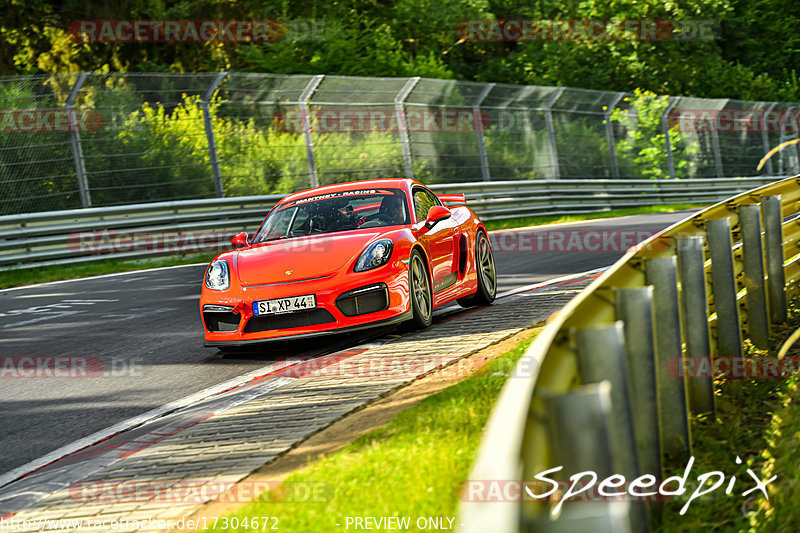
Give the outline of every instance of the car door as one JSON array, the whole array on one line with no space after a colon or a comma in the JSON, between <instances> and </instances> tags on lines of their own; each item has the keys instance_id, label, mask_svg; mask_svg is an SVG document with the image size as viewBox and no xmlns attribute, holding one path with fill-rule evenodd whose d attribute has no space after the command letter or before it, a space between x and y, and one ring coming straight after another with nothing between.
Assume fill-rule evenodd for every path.
<instances>
[{"instance_id":1,"label":"car door","mask_svg":"<svg viewBox=\"0 0 800 533\"><path fill-rule=\"evenodd\" d=\"M430 208L436 205L442 205L436 196L426 188L416 185L412 190L412 198L415 212L419 227L418 238L423 244L430 255L432 270L431 274L433 291L437 292L454 284L457 279L455 256L455 248L459 234L459 228L455 221L451 218L439 222L429 230L425 230L423 226Z\"/></svg>"}]
</instances>

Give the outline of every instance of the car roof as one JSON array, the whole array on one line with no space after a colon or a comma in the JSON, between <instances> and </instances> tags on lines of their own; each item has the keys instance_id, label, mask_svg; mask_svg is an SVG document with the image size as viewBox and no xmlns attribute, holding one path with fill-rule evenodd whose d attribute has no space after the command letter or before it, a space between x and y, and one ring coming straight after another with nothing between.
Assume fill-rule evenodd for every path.
<instances>
[{"instance_id":1,"label":"car roof","mask_svg":"<svg viewBox=\"0 0 800 533\"><path fill-rule=\"evenodd\" d=\"M304 190L287 196L282 199L281 203L288 202L307 197L334 192L354 190L369 188L397 188L405 190L407 186L421 183L411 178L381 178L375 179L335 184L323 186L316 188Z\"/></svg>"}]
</instances>

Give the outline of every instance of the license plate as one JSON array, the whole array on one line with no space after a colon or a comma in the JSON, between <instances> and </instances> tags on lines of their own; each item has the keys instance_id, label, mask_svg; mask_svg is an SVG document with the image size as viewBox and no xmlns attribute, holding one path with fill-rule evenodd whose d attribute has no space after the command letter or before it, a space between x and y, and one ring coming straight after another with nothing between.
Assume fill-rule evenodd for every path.
<instances>
[{"instance_id":1,"label":"license plate","mask_svg":"<svg viewBox=\"0 0 800 533\"><path fill-rule=\"evenodd\" d=\"M287 313L308 310L316 308L316 299L315 294L283 298L253 302L253 314L256 315Z\"/></svg>"}]
</instances>

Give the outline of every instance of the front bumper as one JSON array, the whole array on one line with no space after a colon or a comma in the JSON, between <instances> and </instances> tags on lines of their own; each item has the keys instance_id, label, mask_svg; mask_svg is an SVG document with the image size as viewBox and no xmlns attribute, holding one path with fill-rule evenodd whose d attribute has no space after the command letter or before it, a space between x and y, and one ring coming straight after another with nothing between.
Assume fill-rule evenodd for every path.
<instances>
[{"instance_id":1,"label":"front bumper","mask_svg":"<svg viewBox=\"0 0 800 533\"><path fill-rule=\"evenodd\" d=\"M394 324L411 317L410 313L407 266L398 261L368 272L340 274L309 280L239 287L223 291L212 291L204 288L199 305L205 332L204 345L211 347L244 345L266 341L309 337L327 334L354 331L370 327ZM253 315L253 302L300 295L315 294L317 306L315 310L269 315Z\"/></svg>"}]
</instances>

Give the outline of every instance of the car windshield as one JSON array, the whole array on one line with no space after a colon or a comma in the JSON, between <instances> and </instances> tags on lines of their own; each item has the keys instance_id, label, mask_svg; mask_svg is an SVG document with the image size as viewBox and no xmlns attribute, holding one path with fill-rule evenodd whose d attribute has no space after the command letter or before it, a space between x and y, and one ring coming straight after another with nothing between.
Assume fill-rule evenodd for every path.
<instances>
[{"instance_id":1,"label":"car windshield","mask_svg":"<svg viewBox=\"0 0 800 533\"><path fill-rule=\"evenodd\" d=\"M367 189L363 190L342 191L300 198L279 206L269 216L256 236L254 243L309 235L405 224L409 223L409 213L405 195L401 189Z\"/></svg>"}]
</instances>

